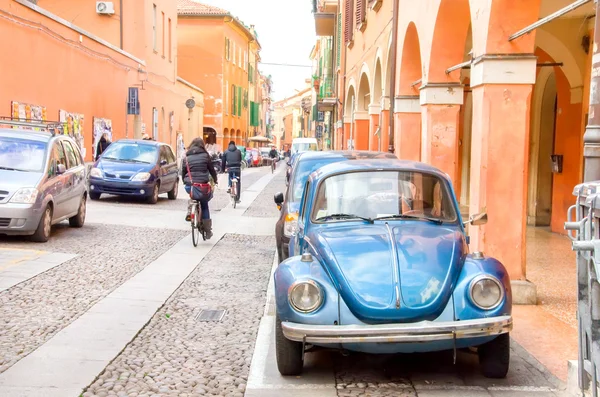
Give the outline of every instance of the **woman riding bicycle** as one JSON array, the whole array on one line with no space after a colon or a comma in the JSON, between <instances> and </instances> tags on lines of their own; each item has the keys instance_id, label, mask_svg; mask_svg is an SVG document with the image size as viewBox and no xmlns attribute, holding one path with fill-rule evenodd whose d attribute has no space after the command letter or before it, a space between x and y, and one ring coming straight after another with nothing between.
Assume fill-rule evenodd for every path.
<instances>
[{"instance_id":1,"label":"woman riding bicycle","mask_svg":"<svg viewBox=\"0 0 600 397\"><path fill-rule=\"evenodd\" d=\"M211 161L211 157L207 151L203 139L199 138L195 138L191 143L185 157L182 162L181 173L182 179L185 185L186 192L190 193L193 186L193 193L190 195L192 199L199 202L202 213L202 224L205 232L206 240L212 238L212 221L210 217L208 202L212 199L213 195L209 177L212 177L216 186L218 180L217 175ZM186 221L190 221L191 213L191 206L189 203L186 217Z\"/></svg>"}]
</instances>

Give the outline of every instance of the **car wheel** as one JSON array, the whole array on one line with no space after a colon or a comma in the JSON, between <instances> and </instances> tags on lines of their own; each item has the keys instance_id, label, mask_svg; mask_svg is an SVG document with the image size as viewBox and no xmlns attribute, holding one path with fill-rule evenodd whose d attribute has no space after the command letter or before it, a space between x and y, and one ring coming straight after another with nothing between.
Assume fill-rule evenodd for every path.
<instances>
[{"instance_id":1,"label":"car wheel","mask_svg":"<svg viewBox=\"0 0 600 397\"><path fill-rule=\"evenodd\" d=\"M51 233L52 219L52 207L49 205L47 205L41 218L37 228L35 232L31 237L32 241L44 243L48 241Z\"/></svg>"},{"instance_id":2,"label":"car wheel","mask_svg":"<svg viewBox=\"0 0 600 397\"><path fill-rule=\"evenodd\" d=\"M172 190L168 192L168 199L173 200L177 199L178 193L179 179L177 179Z\"/></svg>"},{"instance_id":3,"label":"car wheel","mask_svg":"<svg viewBox=\"0 0 600 397\"><path fill-rule=\"evenodd\" d=\"M505 378L509 370L510 354L510 338L508 333L500 335L493 340L482 345L478 349L479 362L482 374L488 378L494 378L496 379Z\"/></svg>"},{"instance_id":4,"label":"car wheel","mask_svg":"<svg viewBox=\"0 0 600 397\"><path fill-rule=\"evenodd\" d=\"M101 193L91 192L89 192L89 196L91 200L99 200L101 196Z\"/></svg>"},{"instance_id":5,"label":"car wheel","mask_svg":"<svg viewBox=\"0 0 600 397\"><path fill-rule=\"evenodd\" d=\"M148 199L148 203L152 204L156 204L158 202L159 192L159 182L157 182L154 187L153 190L152 194Z\"/></svg>"},{"instance_id":6,"label":"car wheel","mask_svg":"<svg viewBox=\"0 0 600 397\"><path fill-rule=\"evenodd\" d=\"M81 199L79 208L77 214L69 219L69 226L79 228L83 227L85 221L86 213L86 196L84 195Z\"/></svg>"},{"instance_id":7,"label":"car wheel","mask_svg":"<svg viewBox=\"0 0 600 397\"><path fill-rule=\"evenodd\" d=\"M292 376L301 375L303 368L303 345L299 342L291 341L284 336L281 324L281 321L276 314L276 357L278 369L281 375L288 376Z\"/></svg>"}]
</instances>

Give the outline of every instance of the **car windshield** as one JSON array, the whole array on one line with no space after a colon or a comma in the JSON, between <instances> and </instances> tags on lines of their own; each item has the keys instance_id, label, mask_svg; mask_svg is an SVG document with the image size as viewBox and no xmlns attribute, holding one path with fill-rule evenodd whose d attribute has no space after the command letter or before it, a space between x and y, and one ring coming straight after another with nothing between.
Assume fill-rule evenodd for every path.
<instances>
[{"instance_id":1,"label":"car windshield","mask_svg":"<svg viewBox=\"0 0 600 397\"><path fill-rule=\"evenodd\" d=\"M317 144L315 143L311 143L305 142L307 143L294 143L293 145L293 149L295 152L312 151L317 151Z\"/></svg>"},{"instance_id":2,"label":"car windshield","mask_svg":"<svg viewBox=\"0 0 600 397\"><path fill-rule=\"evenodd\" d=\"M295 172L292 185L292 197L290 201L294 202L298 202L301 200L305 185L309 175L314 171L323 166L337 160L333 159L319 159L317 160L310 160L298 162Z\"/></svg>"},{"instance_id":3,"label":"car windshield","mask_svg":"<svg viewBox=\"0 0 600 397\"><path fill-rule=\"evenodd\" d=\"M0 170L11 170L27 172L43 172L45 164L47 143L38 141L16 138L4 137L0 136Z\"/></svg>"},{"instance_id":4,"label":"car windshield","mask_svg":"<svg viewBox=\"0 0 600 397\"><path fill-rule=\"evenodd\" d=\"M157 147L153 145L140 144L136 143L121 143L117 142L109 145L105 152L103 153L102 158L105 159L124 162L143 163L156 163L158 151Z\"/></svg>"},{"instance_id":5,"label":"car windshield","mask_svg":"<svg viewBox=\"0 0 600 397\"><path fill-rule=\"evenodd\" d=\"M429 221L439 223L457 221L457 215L446 184L442 179L434 175L413 171L366 171L341 174L329 177L322 182L317 193L312 215L313 221L324 222L332 222L363 218L368 220L383 219L405 219Z\"/></svg>"}]
</instances>

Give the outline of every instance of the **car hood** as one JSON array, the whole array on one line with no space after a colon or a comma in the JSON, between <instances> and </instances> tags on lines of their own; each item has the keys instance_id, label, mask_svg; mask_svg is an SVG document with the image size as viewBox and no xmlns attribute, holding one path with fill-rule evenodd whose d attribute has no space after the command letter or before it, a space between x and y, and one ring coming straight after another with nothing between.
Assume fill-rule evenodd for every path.
<instances>
[{"instance_id":1,"label":"car hood","mask_svg":"<svg viewBox=\"0 0 600 397\"><path fill-rule=\"evenodd\" d=\"M308 238L317 242L318 253L332 276L340 294L353 314L362 321L368 323L409 322L435 319L442 313L452 295L453 286L460 272L467 253L463 235L457 227L448 227L421 222L402 222L390 224L373 224L358 228L354 225L328 227L315 233Z\"/></svg>"},{"instance_id":2,"label":"car hood","mask_svg":"<svg viewBox=\"0 0 600 397\"><path fill-rule=\"evenodd\" d=\"M43 174L39 172L26 172L20 171L0 170L0 191L5 191L12 192L25 187L37 187L38 184Z\"/></svg>"},{"instance_id":3,"label":"car hood","mask_svg":"<svg viewBox=\"0 0 600 397\"><path fill-rule=\"evenodd\" d=\"M140 172L151 172L155 165L156 164L138 163L134 163L115 161L108 160L104 159L100 159L96 166L98 168L103 172L105 176L110 177L114 177L117 173L122 177L130 177Z\"/></svg>"}]
</instances>

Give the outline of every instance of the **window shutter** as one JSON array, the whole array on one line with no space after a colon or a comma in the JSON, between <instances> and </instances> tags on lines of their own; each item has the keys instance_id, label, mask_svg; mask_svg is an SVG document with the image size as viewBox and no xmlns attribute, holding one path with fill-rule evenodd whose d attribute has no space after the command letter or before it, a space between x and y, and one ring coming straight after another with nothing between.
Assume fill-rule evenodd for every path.
<instances>
[{"instance_id":1,"label":"window shutter","mask_svg":"<svg viewBox=\"0 0 600 397\"><path fill-rule=\"evenodd\" d=\"M336 62L336 67L340 67L341 58L341 54L342 32L342 13L339 13L338 16L337 31Z\"/></svg>"},{"instance_id":2,"label":"window shutter","mask_svg":"<svg viewBox=\"0 0 600 397\"><path fill-rule=\"evenodd\" d=\"M232 85L232 108L231 106L232 115L236 115L237 113L237 106L236 95L237 91L235 85Z\"/></svg>"},{"instance_id":3,"label":"window shutter","mask_svg":"<svg viewBox=\"0 0 600 397\"><path fill-rule=\"evenodd\" d=\"M366 11L365 4L365 0L356 0L356 15L355 13L356 19L356 27L360 26L361 23L364 22L366 14L365 11Z\"/></svg>"},{"instance_id":4,"label":"window shutter","mask_svg":"<svg viewBox=\"0 0 600 397\"><path fill-rule=\"evenodd\" d=\"M344 37L345 43L349 43L352 39L353 31L353 17L352 13L353 7L353 0L346 0L345 4L344 21L345 26L344 27Z\"/></svg>"},{"instance_id":5,"label":"window shutter","mask_svg":"<svg viewBox=\"0 0 600 397\"><path fill-rule=\"evenodd\" d=\"M238 116L241 116L242 112L242 87L238 87L238 93L237 97L238 105Z\"/></svg>"}]
</instances>

